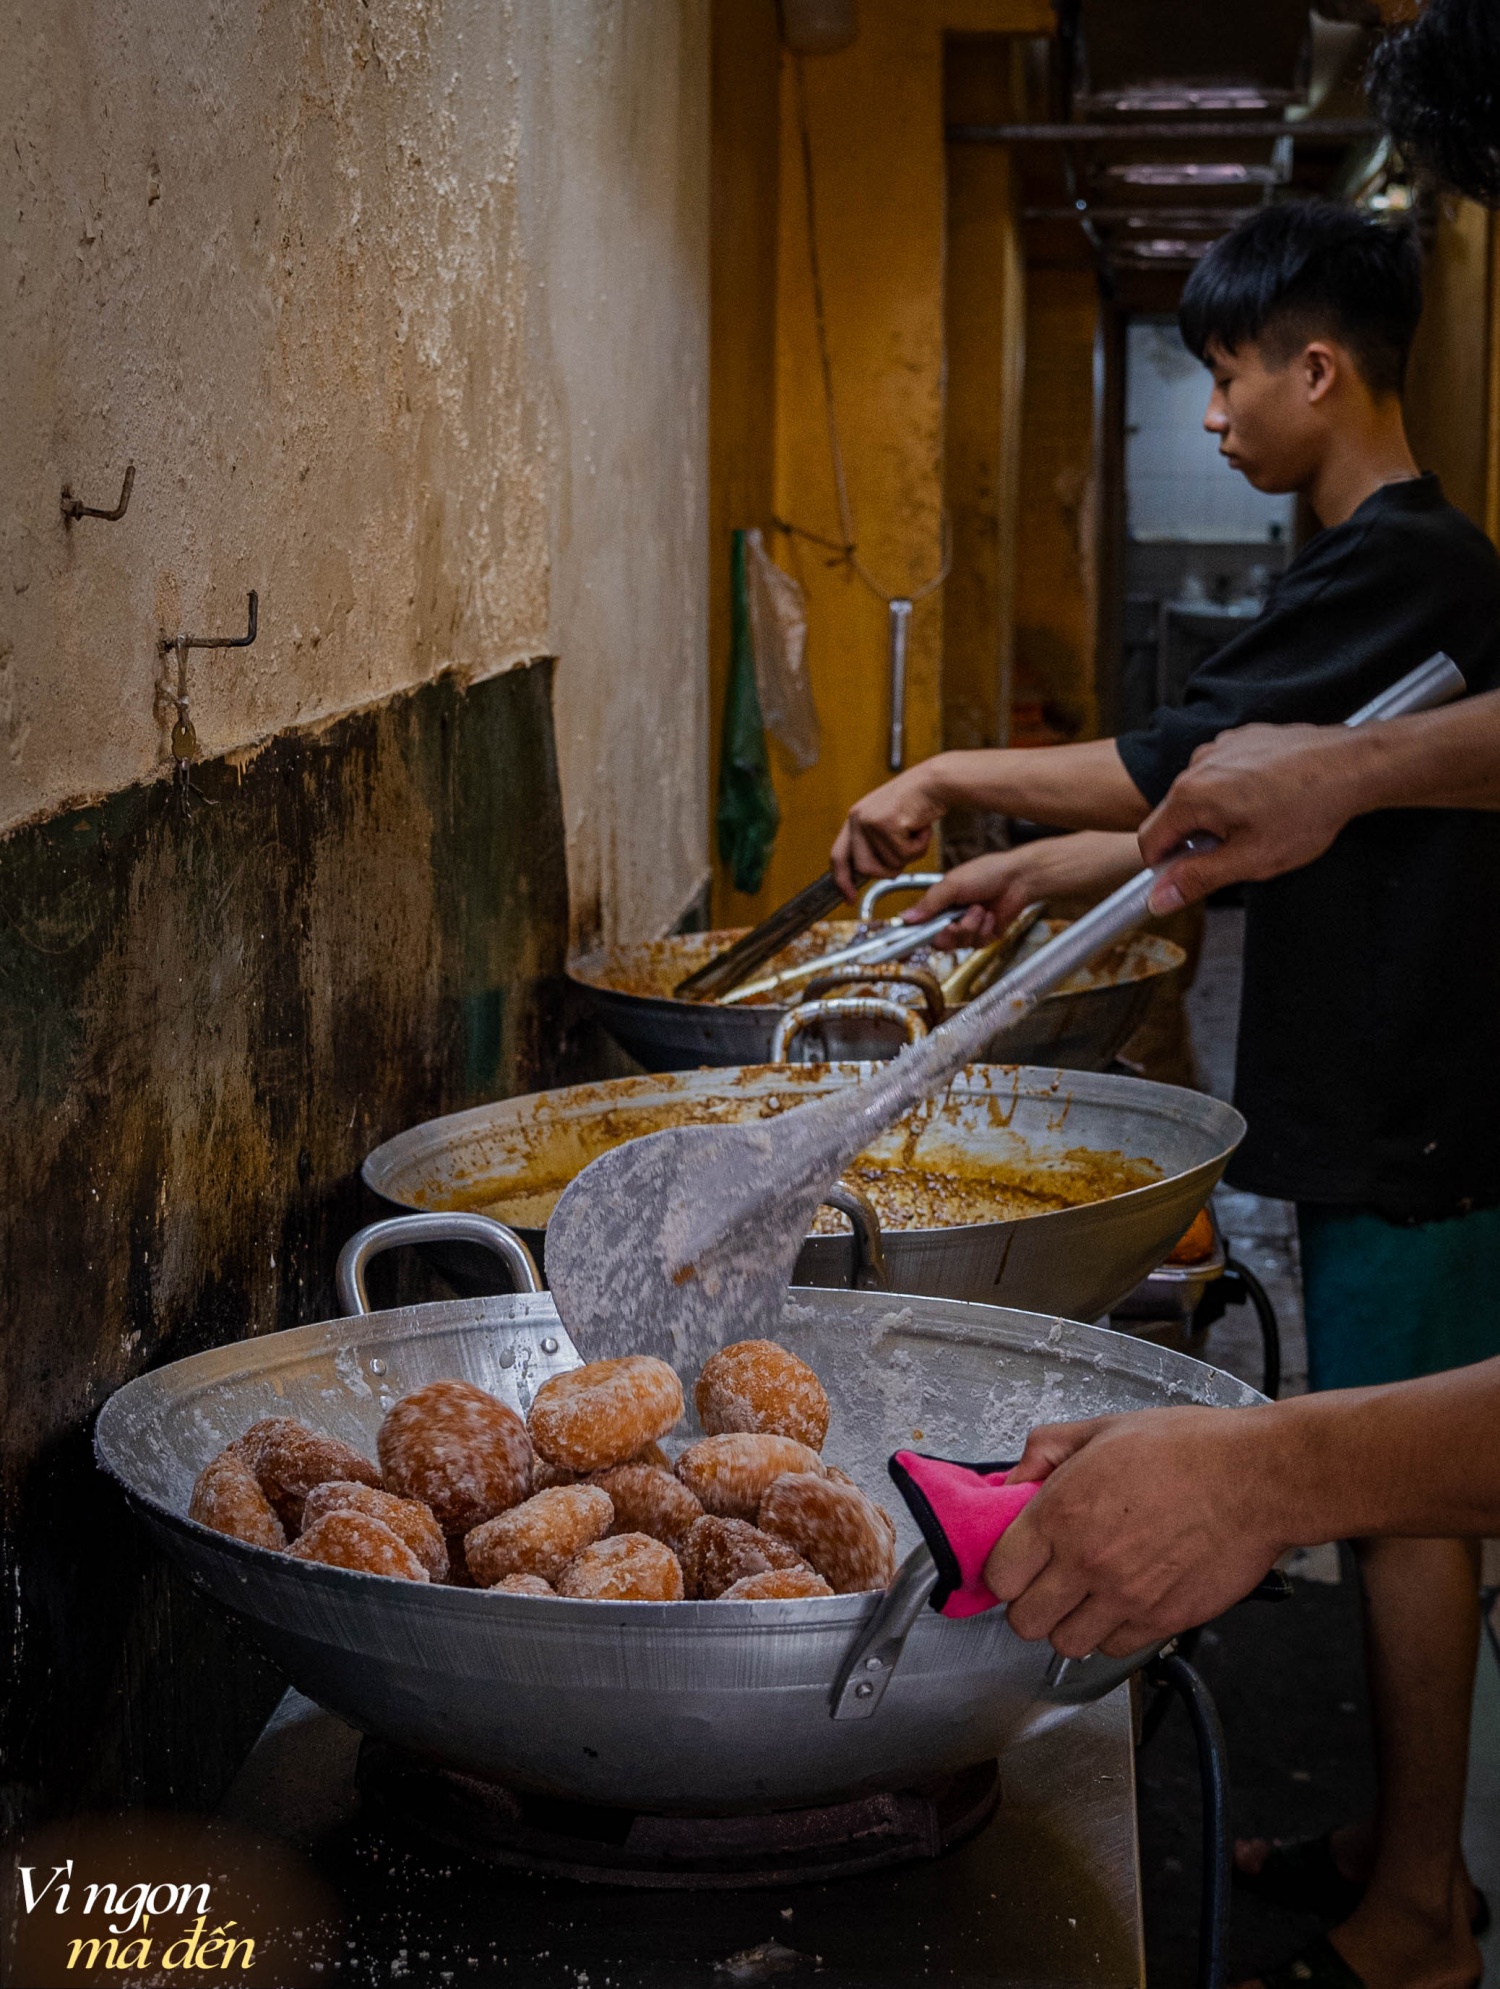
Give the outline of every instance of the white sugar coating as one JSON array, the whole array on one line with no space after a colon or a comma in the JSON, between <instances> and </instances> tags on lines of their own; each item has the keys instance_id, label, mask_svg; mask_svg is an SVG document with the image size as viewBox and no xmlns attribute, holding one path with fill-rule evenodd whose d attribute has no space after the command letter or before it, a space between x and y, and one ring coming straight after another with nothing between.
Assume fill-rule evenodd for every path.
<instances>
[{"instance_id":1,"label":"white sugar coating","mask_svg":"<svg viewBox=\"0 0 1500 1989\"><path fill-rule=\"evenodd\" d=\"M742 1341L719 1350L705 1364L695 1388L695 1405L705 1434L753 1432L783 1435L820 1451L827 1433L830 1413L828 1398L815 1372L786 1348L767 1340Z\"/></svg>"},{"instance_id":2,"label":"white sugar coating","mask_svg":"<svg viewBox=\"0 0 1500 1989\"><path fill-rule=\"evenodd\" d=\"M436 1380L395 1403L381 1427L377 1446L388 1489L429 1506L445 1534L463 1533L519 1503L530 1491L534 1455L524 1425L512 1409L482 1389L461 1380Z\"/></svg>"},{"instance_id":3,"label":"white sugar coating","mask_svg":"<svg viewBox=\"0 0 1500 1989\"><path fill-rule=\"evenodd\" d=\"M401 1539L425 1568L430 1579L441 1583L448 1575L448 1552L446 1540L430 1509L419 1501L409 1500L359 1482L334 1480L322 1483L309 1492L304 1505L302 1527L304 1533L333 1510L356 1510L380 1521Z\"/></svg>"},{"instance_id":4,"label":"white sugar coating","mask_svg":"<svg viewBox=\"0 0 1500 1989\"><path fill-rule=\"evenodd\" d=\"M425 1583L430 1579L426 1568L391 1529L370 1514L342 1507L327 1514L298 1538L289 1551L292 1557L361 1572Z\"/></svg>"},{"instance_id":5,"label":"white sugar coating","mask_svg":"<svg viewBox=\"0 0 1500 1989\"><path fill-rule=\"evenodd\" d=\"M806 1570L806 1562L787 1542L764 1532L747 1521L707 1515L692 1528L683 1547L681 1559L688 1594L696 1599L712 1600L743 1578L772 1571Z\"/></svg>"},{"instance_id":6,"label":"white sugar coating","mask_svg":"<svg viewBox=\"0 0 1500 1989\"><path fill-rule=\"evenodd\" d=\"M517 1573L508 1575L491 1585L491 1592L534 1596L555 1597L557 1592L551 1583L540 1577L532 1574Z\"/></svg>"},{"instance_id":7,"label":"white sugar coating","mask_svg":"<svg viewBox=\"0 0 1500 1989\"><path fill-rule=\"evenodd\" d=\"M595 1471L630 1460L672 1428L683 1413L683 1394L677 1375L667 1363L649 1356L632 1355L588 1364L551 1377L538 1391L529 1415L529 1432L538 1452L552 1464L580 1472Z\"/></svg>"},{"instance_id":8,"label":"white sugar coating","mask_svg":"<svg viewBox=\"0 0 1500 1989\"><path fill-rule=\"evenodd\" d=\"M661 1541L680 1554L688 1533L704 1512L700 1500L667 1469L655 1465L631 1462L596 1473L591 1481L608 1495L614 1508L613 1533L642 1532Z\"/></svg>"},{"instance_id":9,"label":"white sugar coating","mask_svg":"<svg viewBox=\"0 0 1500 1989\"><path fill-rule=\"evenodd\" d=\"M471 1575L480 1586L490 1587L511 1574L533 1574L555 1584L567 1566L584 1548L605 1536L615 1519L614 1507L607 1493L594 1485L576 1484L545 1489L517 1506L472 1530L465 1538L465 1557Z\"/></svg>"},{"instance_id":10,"label":"white sugar coating","mask_svg":"<svg viewBox=\"0 0 1500 1989\"><path fill-rule=\"evenodd\" d=\"M806 1474L793 1474L777 1479L767 1490L759 1509L759 1526L792 1546L841 1595L888 1587L895 1571L895 1529L888 1516L856 1486L825 1477L816 1479Z\"/></svg>"},{"instance_id":11,"label":"white sugar coating","mask_svg":"<svg viewBox=\"0 0 1500 1989\"><path fill-rule=\"evenodd\" d=\"M775 1569L743 1577L724 1590L717 1599L724 1601L753 1600L788 1600L830 1597L836 1592L822 1577L809 1568Z\"/></svg>"},{"instance_id":12,"label":"white sugar coating","mask_svg":"<svg viewBox=\"0 0 1500 1989\"><path fill-rule=\"evenodd\" d=\"M218 1532L264 1548L279 1551L286 1547L286 1532L237 1447L231 1446L206 1464L193 1486L188 1517Z\"/></svg>"},{"instance_id":13,"label":"white sugar coating","mask_svg":"<svg viewBox=\"0 0 1500 1989\"><path fill-rule=\"evenodd\" d=\"M624 1534L601 1540L583 1550L570 1564L557 1583L558 1594L570 1598L621 1601L676 1601L684 1599L684 1574L675 1554L663 1544L643 1534Z\"/></svg>"},{"instance_id":14,"label":"white sugar coating","mask_svg":"<svg viewBox=\"0 0 1500 1989\"><path fill-rule=\"evenodd\" d=\"M690 1446L677 1460L676 1474L710 1514L753 1520L765 1489L778 1477L789 1472L821 1476L824 1468L816 1452L792 1438L762 1433L730 1433L707 1437Z\"/></svg>"}]
</instances>

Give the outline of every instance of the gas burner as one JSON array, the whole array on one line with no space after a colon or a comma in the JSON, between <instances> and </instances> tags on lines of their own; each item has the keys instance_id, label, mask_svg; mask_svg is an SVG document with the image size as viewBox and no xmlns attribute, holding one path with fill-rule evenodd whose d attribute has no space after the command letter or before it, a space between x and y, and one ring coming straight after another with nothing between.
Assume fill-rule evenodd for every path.
<instances>
[{"instance_id":1,"label":"gas burner","mask_svg":"<svg viewBox=\"0 0 1500 1989\"><path fill-rule=\"evenodd\" d=\"M817 1882L940 1855L987 1824L1001 1798L998 1766L991 1760L907 1791L874 1794L821 1807L730 1817L665 1816L532 1795L475 1776L425 1763L383 1742L366 1737L360 1749L356 1779L365 1803L432 1839L494 1864L588 1882L644 1888L691 1889L749 1889Z\"/></svg>"}]
</instances>

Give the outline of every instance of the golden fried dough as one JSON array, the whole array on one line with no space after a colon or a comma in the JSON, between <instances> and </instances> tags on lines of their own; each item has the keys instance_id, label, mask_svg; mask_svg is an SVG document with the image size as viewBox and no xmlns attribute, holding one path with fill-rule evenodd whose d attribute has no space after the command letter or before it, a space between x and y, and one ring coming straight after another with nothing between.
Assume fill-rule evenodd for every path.
<instances>
[{"instance_id":1,"label":"golden fried dough","mask_svg":"<svg viewBox=\"0 0 1500 1989\"><path fill-rule=\"evenodd\" d=\"M345 1508L330 1512L298 1538L289 1550L292 1557L347 1569L424 1583L429 1581L427 1570L401 1539L381 1521L368 1514Z\"/></svg>"},{"instance_id":2,"label":"golden fried dough","mask_svg":"<svg viewBox=\"0 0 1500 1989\"><path fill-rule=\"evenodd\" d=\"M585 1548L563 1573L557 1584L558 1595L571 1598L622 1601L678 1601L684 1597L684 1580L680 1564L670 1548L642 1533L617 1535Z\"/></svg>"},{"instance_id":3,"label":"golden fried dough","mask_svg":"<svg viewBox=\"0 0 1500 1989\"><path fill-rule=\"evenodd\" d=\"M895 1572L894 1529L887 1514L854 1485L798 1473L784 1475L769 1486L761 1502L758 1517L761 1529L785 1541L840 1594L856 1593L888 1586Z\"/></svg>"},{"instance_id":4,"label":"golden fried dough","mask_svg":"<svg viewBox=\"0 0 1500 1989\"><path fill-rule=\"evenodd\" d=\"M787 1473L807 1473L822 1477L824 1468L816 1452L793 1438L761 1433L732 1433L707 1437L690 1446L677 1460L676 1474L711 1515L754 1520L763 1492L778 1477Z\"/></svg>"},{"instance_id":5,"label":"golden fried dough","mask_svg":"<svg viewBox=\"0 0 1500 1989\"><path fill-rule=\"evenodd\" d=\"M680 1555L688 1533L704 1512L700 1500L668 1470L655 1465L631 1462L596 1473L590 1481L610 1497L615 1515L611 1533L644 1533L663 1542Z\"/></svg>"},{"instance_id":6,"label":"golden fried dough","mask_svg":"<svg viewBox=\"0 0 1500 1989\"><path fill-rule=\"evenodd\" d=\"M577 1484L548 1488L470 1532L465 1539L465 1555L470 1572L481 1587L490 1587L510 1574L537 1575L554 1585L565 1568L583 1549L606 1535L614 1520L614 1509L607 1493L592 1485Z\"/></svg>"},{"instance_id":7,"label":"golden fried dough","mask_svg":"<svg viewBox=\"0 0 1500 1989\"><path fill-rule=\"evenodd\" d=\"M695 1388L695 1404L702 1429L709 1435L754 1431L790 1437L816 1451L821 1450L831 1415L826 1393L813 1370L783 1347L766 1340L748 1340L719 1349L705 1364Z\"/></svg>"},{"instance_id":8,"label":"golden fried dough","mask_svg":"<svg viewBox=\"0 0 1500 1989\"><path fill-rule=\"evenodd\" d=\"M770 1571L804 1569L807 1565L789 1544L742 1520L707 1515L690 1530L681 1557L687 1592L693 1599L713 1600L740 1579Z\"/></svg>"},{"instance_id":9,"label":"golden fried dough","mask_svg":"<svg viewBox=\"0 0 1500 1989\"><path fill-rule=\"evenodd\" d=\"M580 1472L591 1472L629 1461L673 1427L683 1413L683 1394L677 1376L665 1362L644 1355L590 1363L553 1376L538 1391L530 1411L529 1428L537 1451L552 1464Z\"/></svg>"},{"instance_id":10,"label":"golden fried dough","mask_svg":"<svg viewBox=\"0 0 1500 1989\"><path fill-rule=\"evenodd\" d=\"M424 1566L431 1581L442 1582L447 1578L449 1567L447 1542L430 1509L419 1501L406 1499L356 1481L332 1480L312 1488L304 1503L302 1529L304 1533L329 1513L336 1510L353 1510L363 1512L387 1525Z\"/></svg>"},{"instance_id":11,"label":"golden fried dough","mask_svg":"<svg viewBox=\"0 0 1500 1989\"><path fill-rule=\"evenodd\" d=\"M190 1518L214 1530L247 1543L278 1551L286 1547L286 1535L283 1525L261 1489L240 1449L232 1445L205 1465L194 1485L188 1512Z\"/></svg>"},{"instance_id":12,"label":"golden fried dough","mask_svg":"<svg viewBox=\"0 0 1500 1989\"><path fill-rule=\"evenodd\" d=\"M461 1379L436 1380L393 1404L380 1429L377 1447L388 1490L428 1505L445 1534L464 1534L529 1496L533 1463L531 1443L520 1417L498 1398Z\"/></svg>"}]
</instances>

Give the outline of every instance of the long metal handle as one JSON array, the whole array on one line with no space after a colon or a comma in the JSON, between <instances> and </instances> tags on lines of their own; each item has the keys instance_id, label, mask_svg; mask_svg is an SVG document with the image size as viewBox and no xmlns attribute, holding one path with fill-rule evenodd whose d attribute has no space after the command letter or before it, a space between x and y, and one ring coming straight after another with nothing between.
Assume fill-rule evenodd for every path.
<instances>
[{"instance_id":1,"label":"long metal handle","mask_svg":"<svg viewBox=\"0 0 1500 1989\"><path fill-rule=\"evenodd\" d=\"M372 1258L397 1246L442 1242L471 1242L491 1250L505 1261L518 1291L535 1293L543 1289L534 1259L521 1238L499 1221L477 1213L453 1211L409 1214L379 1221L357 1232L343 1247L336 1268L336 1295L343 1316L363 1316L370 1311L365 1282L365 1271Z\"/></svg>"},{"instance_id":2,"label":"long metal handle","mask_svg":"<svg viewBox=\"0 0 1500 1989\"><path fill-rule=\"evenodd\" d=\"M890 729L888 763L891 771L900 771L904 762L907 666L909 634L913 603L911 599L898 597L888 602L890 697Z\"/></svg>"},{"instance_id":3,"label":"long metal handle","mask_svg":"<svg viewBox=\"0 0 1500 1989\"><path fill-rule=\"evenodd\" d=\"M829 871L801 891L729 947L675 985L675 998L705 1000L723 995L746 979L758 966L807 929L843 905L843 894Z\"/></svg>"}]
</instances>

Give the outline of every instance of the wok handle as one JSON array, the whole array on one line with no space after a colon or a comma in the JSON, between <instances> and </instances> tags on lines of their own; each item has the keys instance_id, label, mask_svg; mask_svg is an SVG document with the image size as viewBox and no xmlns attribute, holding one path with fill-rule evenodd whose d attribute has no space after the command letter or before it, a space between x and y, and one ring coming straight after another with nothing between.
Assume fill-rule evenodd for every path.
<instances>
[{"instance_id":1,"label":"wok handle","mask_svg":"<svg viewBox=\"0 0 1500 1989\"><path fill-rule=\"evenodd\" d=\"M878 1214L870 1198L851 1182L842 1179L824 1196L824 1205L835 1209L847 1217L853 1229L853 1263L849 1289L889 1291L891 1287Z\"/></svg>"},{"instance_id":2,"label":"wok handle","mask_svg":"<svg viewBox=\"0 0 1500 1989\"><path fill-rule=\"evenodd\" d=\"M787 1051L794 1039L806 1028L828 1018L866 1019L892 1021L905 1030L908 1043L915 1042L927 1033L926 1025L916 1010L890 999L871 996L850 996L803 1003L787 1011L778 1023L772 1038L769 1060L773 1063L788 1063Z\"/></svg>"},{"instance_id":3,"label":"wok handle","mask_svg":"<svg viewBox=\"0 0 1500 1989\"><path fill-rule=\"evenodd\" d=\"M836 1679L831 1696L830 1715L835 1720L867 1719L874 1715L896 1669L908 1635L929 1600L939 1574L929 1549L923 1544L910 1553L864 1629L857 1638Z\"/></svg>"},{"instance_id":4,"label":"wok handle","mask_svg":"<svg viewBox=\"0 0 1500 1989\"><path fill-rule=\"evenodd\" d=\"M441 1242L469 1242L488 1248L505 1261L518 1291L534 1293L543 1289L535 1262L522 1239L502 1223L479 1213L453 1211L408 1214L378 1221L358 1231L343 1247L336 1267L336 1293L342 1316L365 1316L370 1310L365 1282L365 1270L372 1259L393 1247Z\"/></svg>"}]
</instances>

